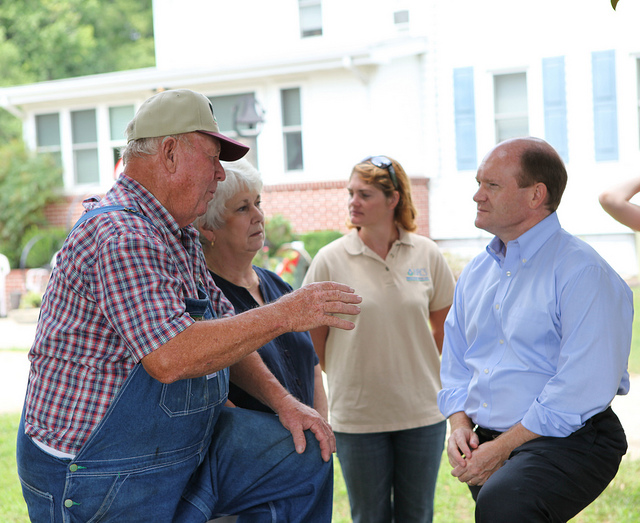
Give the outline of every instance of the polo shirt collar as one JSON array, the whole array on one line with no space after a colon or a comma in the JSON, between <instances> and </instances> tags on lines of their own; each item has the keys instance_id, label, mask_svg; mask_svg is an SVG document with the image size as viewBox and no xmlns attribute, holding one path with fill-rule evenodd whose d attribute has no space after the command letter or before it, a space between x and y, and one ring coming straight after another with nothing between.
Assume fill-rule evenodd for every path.
<instances>
[{"instance_id":1,"label":"polo shirt collar","mask_svg":"<svg viewBox=\"0 0 640 523\"><path fill-rule=\"evenodd\" d=\"M349 255L359 255L365 253L366 246L360 238L358 234L358 230L354 227L345 237L345 249ZM414 244L410 234L398 225L399 237L397 241L401 244L413 247Z\"/></svg>"}]
</instances>

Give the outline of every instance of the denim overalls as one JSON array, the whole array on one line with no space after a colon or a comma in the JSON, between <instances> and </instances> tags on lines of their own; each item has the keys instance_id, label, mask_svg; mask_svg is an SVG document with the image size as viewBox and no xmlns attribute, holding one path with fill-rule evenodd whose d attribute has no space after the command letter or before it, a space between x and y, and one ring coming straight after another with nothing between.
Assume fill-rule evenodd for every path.
<instances>
[{"instance_id":1,"label":"denim overalls","mask_svg":"<svg viewBox=\"0 0 640 523\"><path fill-rule=\"evenodd\" d=\"M273 415L223 407L228 393L228 369L203 377L163 384L152 378L139 363L129 375L104 416L73 460L59 459L39 449L24 432L24 410L19 429L17 449L18 470L31 520L39 522L204 522L217 515L245 513L237 521L331 521L332 466L321 461L317 442L307 434L307 450L302 456L295 453L290 435ZM186 311L196 319L213 319L213 309L203 290L199 289L199 298L185 298ZM123 208L114 206L95 209L88 214Z\"/></svg>"}]
</instances>

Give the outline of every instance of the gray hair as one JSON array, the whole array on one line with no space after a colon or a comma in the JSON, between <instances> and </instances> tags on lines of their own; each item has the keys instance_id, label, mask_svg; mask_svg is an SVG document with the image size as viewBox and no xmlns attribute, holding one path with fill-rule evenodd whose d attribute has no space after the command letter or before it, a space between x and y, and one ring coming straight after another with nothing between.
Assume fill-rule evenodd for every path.
<instances>
[{"instance_id":1,"label":"gray hair","mask_svg":"<svg viewBox=\"0 0 640 523\"><path fill-rule=\"evenodd\" d=\"M195 223L198 228L215 229L221 229L225 224L225 220L226 206L229 200L239 192L243 190L246 190L258 193L262 192L263 184L261 176L257 169L246 159L241 159L233 162L221 162L226 174L226 178L223 182L219 182L214 197L209 203L206 213L198 218Z\"/></svg>"},{"instance_id":2,"label":"gray hair","mask_svg":"<svg viewBox=\"0 0 640 523\"><path fill-rule=\"evenodd\" d=\"M133 140L126 145L120 148L120 154L123 160L123 164L126 164L131 157L142 157L146 155L155 155L158 151L161 144L168 138L173 138L180 141L191 143L188 136L188 133L161 137L152 137Z\"/></svg>"}]
</instances>

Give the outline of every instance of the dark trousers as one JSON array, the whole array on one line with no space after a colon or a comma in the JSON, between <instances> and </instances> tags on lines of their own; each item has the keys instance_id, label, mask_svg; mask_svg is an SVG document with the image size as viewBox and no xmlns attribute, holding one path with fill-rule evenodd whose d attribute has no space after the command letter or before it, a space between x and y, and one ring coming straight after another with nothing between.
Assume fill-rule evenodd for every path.
<instances>
[{"instance_id":1,"label":"dark trousers","mask_svg":"<svg viewBox=\"0 0 640 523\"><path fill-rule=\"evenodd\" d=\"M494 473L482 487L469 486L476 503L475 521L480 523L539 522L566 522L595 500L616 475L621 460L627 449L627 443L623 428L611 407L588 420L583 428L564 438L542 437L530 441L515 449L502 467ZM498 435L480 428L476 430L480 438L481 443Z\"/></svg>"}]
</instances>

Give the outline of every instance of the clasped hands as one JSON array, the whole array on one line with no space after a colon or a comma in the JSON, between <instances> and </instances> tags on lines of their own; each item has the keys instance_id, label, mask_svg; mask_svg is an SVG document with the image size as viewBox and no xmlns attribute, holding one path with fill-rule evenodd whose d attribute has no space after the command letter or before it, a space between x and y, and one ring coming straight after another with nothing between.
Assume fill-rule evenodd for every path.
<instances>
[{"instance_id":1,"label":"clasped hands","mask_svg":"<svg viewBox=\"0 0 640 523\"><path fill-rule=\"evenodd\" d=\"M452 468L451 474L460 481L473 486L482 486L494 472L498 470L508 458L511 450L507 448L497 439L480 444L477 434L471 429L466 427L457 429L452 432L448 441L447 450L448 458Z\"/></svg>"}]
</instances>

